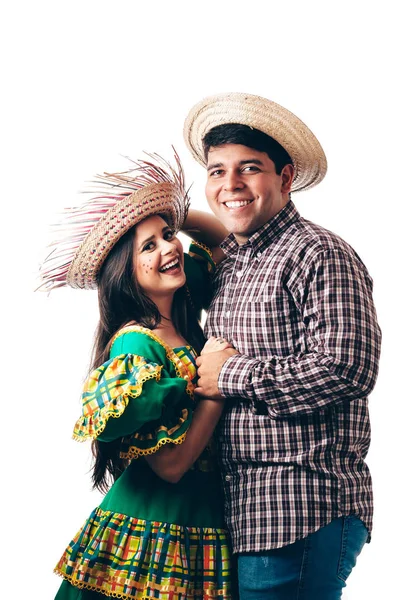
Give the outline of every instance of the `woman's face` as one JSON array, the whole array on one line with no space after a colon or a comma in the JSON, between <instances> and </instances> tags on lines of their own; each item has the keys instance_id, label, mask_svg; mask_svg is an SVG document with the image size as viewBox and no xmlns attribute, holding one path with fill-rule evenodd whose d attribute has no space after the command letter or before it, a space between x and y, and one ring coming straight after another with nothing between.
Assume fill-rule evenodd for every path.
<instances>
[{"instance_id":1,"label":"woman's face","mask_svg":"<svg viewBox=\"0 0 400 600\"><path fill-rule=\"evenodd\" d=\"M181 242L163 218L156 215L147 218L136 226L134 238L134 269L138 283L146 295L155 302L162 297L174 294L176 290L185 284L186 278L183 267L183 248Z\"/></svg>"}]
</instances>

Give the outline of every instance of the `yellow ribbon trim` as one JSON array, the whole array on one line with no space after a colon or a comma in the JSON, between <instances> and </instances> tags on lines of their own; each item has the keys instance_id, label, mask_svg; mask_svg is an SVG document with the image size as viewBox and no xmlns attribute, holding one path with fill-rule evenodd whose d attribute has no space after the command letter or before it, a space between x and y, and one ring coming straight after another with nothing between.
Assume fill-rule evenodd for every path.
<instances>
[{"instance_id":1,"label":"yellow ribbon trim","mask_svg":"<svg viewBox=\"0 0 400 600\"><path fill-rule=\"evenodd\" d=\"M140 458L142 456L147 456L153 454L159 450L161 446L170 443L177 445L182 444L185 440L187 432L182 434L182 435L175 439L169 438L164 438L158 441L155 446L147 449L142 449L135 447L137 446L130 445L128 450L125 452L120 452L120 457L124 459L133 460ZM161 428L156 431L159 431L163 428Z\"/></svg>"},{"instance_id":2,"label":"yellow ribbon trim","mask_svg":"<svg viewBox=\"0 0 400 600\"><path fill-rule=\"evenodd\" d=\"M64 574L56 569L54 569L54 573L66 580L73 586L79 589L84 589L102 594L108 597L116 598L126 600L131 600L136 597L139 600L154 600L155 596L145 596L120 593L110 591L94 585L78 581L72 576ZM152 583L151 585L152 589L162 595L158 596L159 600L182 600L182 594L188 593L185 588L175 586L174 590L167 589L166 585L159 585ZM212 590L190 590L190 596L184 596L187 598L194 598L206 592L206 595L202 598L224 598L224 600L229 600L232 598L231 593L227 591L228 583L224 589ZM132 582L132 587L138 589L139 582Z\"/></svg>"}]
</instances>

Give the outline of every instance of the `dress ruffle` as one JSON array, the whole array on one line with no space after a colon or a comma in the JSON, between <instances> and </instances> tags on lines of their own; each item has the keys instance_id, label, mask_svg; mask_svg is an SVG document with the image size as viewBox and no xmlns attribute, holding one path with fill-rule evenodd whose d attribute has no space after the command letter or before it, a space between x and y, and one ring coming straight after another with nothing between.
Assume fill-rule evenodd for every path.
<instances>
[{"instance_id":1,"label":"dress ruffle","mask_svg":"<svg viewBox=\"0 0 400 600\"><path fill-rule=\"evenodd\" d=\"M121 416L128 405L130 398L136 398L141 395L143 384L150 379L160 380L161 371L163 367L155 363L148 362L144 357L131 354L124 354L111 359L93 371L85 382L82 395L82 415L75 424L73 438L78 441L84 441L89 438L96 439L104 430L110 418L117 418Z\"/></svg>"},{"instance_id":2,"label":"dress ruffle","mask_svg":"<svg viewBox=\"0 0 400 600\"><path fill-rule=\"evenodd\" d=\"M186 527L166 523L146 521L96 508L66 550L57 565L55 571L74 586L95 591L114 598L157 598L161 600L211 600L231 598L229 576L230 572L229 555L226 532L222 529Z\"/></svg>"},{"instance_id":3,"label":"dress ruffle","mask_svg":"<svg viewBox=\"0 0 400 600\"><path fill-rule=\"evenodd\" d=\"M182 408L180 415L176 417L175 422L171 427L161 424L151 428L151 431L145 432L144 427L139 431L132 435L123 437L121 441L120 453L120 457L126 459L131 460L157 452L163 445L171 443L177 445L184 442L192 417L192 411L186 408Z\"/></svg>"}]
</instances>

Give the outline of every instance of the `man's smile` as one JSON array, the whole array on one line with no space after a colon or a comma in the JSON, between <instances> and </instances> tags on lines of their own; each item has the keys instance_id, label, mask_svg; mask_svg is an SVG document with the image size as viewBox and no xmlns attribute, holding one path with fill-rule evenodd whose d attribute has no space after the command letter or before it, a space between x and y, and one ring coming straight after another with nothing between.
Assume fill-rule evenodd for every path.
<instances>
[{"instance_id":1,"label":"man's smile","mask_svg":"<svg viewBox=\"0 0 400 600\"><path fill-rule=\"evenodd\" d=\"M253 200L251 199L245 199L241 200L239 199L237 200L229 200L222 203L225 206L229 209L236 209L241 208L247 206L253 202Z\"/></svg>"}]
</instances>

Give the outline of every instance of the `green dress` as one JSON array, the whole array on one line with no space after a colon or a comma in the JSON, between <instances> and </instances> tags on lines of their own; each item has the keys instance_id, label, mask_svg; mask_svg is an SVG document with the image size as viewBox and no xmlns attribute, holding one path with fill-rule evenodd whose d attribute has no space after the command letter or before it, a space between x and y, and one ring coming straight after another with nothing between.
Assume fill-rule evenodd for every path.
<instances>
[{"instance_id":1,"label":"green dress","mask_svg":"<svg viewBox=\"0 0 400 600\"><path fill-rule=\"evenodd\" d=\"M196 375L194 350L189 347L172 349L149 330L139 326L128 326L118 332L112 343L109 360L91 374L85 384L82 396L83 412L74 429L74 437L78 440L96 438L102 441L121 440L120 456L131 460L130 465L113 485L100 505L92 513L65 550L55 569L64 579L55 600L87 600L108 597L170 600L231 599L231 571L227 532L224 528L222 495L215 455L211 443L190 470L175 484L164 481L153 472L143 457L157 451L166 443L179 444L183 442L191 422L194 406L193 392Z\"/></svg>"}]
</instances>

